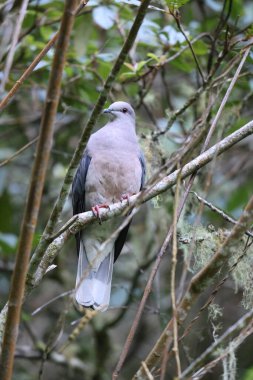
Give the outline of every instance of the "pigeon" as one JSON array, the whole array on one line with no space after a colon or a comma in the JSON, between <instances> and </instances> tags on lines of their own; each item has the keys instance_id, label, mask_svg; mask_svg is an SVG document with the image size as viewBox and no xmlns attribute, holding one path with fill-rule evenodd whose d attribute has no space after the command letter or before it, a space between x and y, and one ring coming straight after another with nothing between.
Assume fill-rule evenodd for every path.
<instances>
[{"instance_id":1,"label":"pigeon","mask_svg":"<svg viewBox=\"0 0 253 380\"><path fill-rule=\"evenodd\" d=\"M91 135L73 181L72 188L72 195L73 215L90 210L98 217L100 208L107 207L111 204L122 200L142 190L145 178L145 160L137 139L135 123L135 113L131 105L125 102L119 101L111 104L109 108L103 111L109 118L109 122L103 127ZM108 239L123 221L123 216L113 218L100 224L95 223L87 226L84 230L76 234L76 239L78 262L75 297L78 304L96 310L105 311L109 307L112 280L113 266L123 248L131 222L125 227L112 239ZM101 244L105 242L101 251Z\"/></svg>"}]
</instances>

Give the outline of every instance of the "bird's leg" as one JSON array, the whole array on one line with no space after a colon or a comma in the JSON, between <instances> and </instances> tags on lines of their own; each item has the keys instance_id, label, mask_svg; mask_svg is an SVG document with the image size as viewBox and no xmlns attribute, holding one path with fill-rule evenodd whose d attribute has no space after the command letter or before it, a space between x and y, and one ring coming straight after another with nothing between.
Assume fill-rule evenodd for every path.
<instances>
[{"instance_id":1,"label":"bird's leg","mask_svg":"<svg viewBox=\"0 0 253 380\"><path fill-rule=\"evenodd\" d=\"M122 194L121 199L120 197L120 202L123 202L123 200L127 200L128 205L130 205L130 201L129 200L130 196L137 194L135 193L131 193L133 194L125 193L127 194Z\"/></svg>"},{"instance_id":2,"label":"bird's leg","mask_svg":"<svg viewBox=\"0 0 253 380\"><path fill-rule=\"evenodd\" d=\"M102 222L100 215L100 208L108 208L109 210L110 206L107 204L100 204L96 205L92 207L92 211L95 217L97 217L99 221L99 224L103 223Z\"/></svg>"}]
</instances>

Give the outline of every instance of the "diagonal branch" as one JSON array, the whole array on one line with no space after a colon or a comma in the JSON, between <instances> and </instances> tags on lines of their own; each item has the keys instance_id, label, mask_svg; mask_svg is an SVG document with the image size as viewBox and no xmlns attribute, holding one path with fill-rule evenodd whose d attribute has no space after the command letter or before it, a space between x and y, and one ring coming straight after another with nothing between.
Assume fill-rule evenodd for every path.
<instances>
[{"instance_id":1,"label":"diagonal branch","mask_svg":"<svg viewBox=\"0 0 253 380\"><path fill-rule=\"evenodd\" d=\"M217 353L218 348L222 347L225 343L247 326L248 324L252 324L253 320L253 309L248 312L231 326L227 330L210 346L195 360L185 369L181 375L181 378L184 379L195 371L209 359Z\"/></svg>"},{"instance_id":2,"label":"diagonal branch","mask_svg":"<svg viewBox=\"0 0 253 380\"><path fill-rule=\"evenodd\" d=\"M142 193L133 196L129 198L130 206L133 207L139 204L147 201L172 187L176 183L179 172L181 172L181 178L183 179L190 175L198 169L202 167L212 160L217 154L221 154L237 143L253 133L253 120L218 143L191 161L182 168L165 177L156 184L151 189L147 189ZM42 281L47 269L64 245L67 240L73 235L85 227L89 223L93 223L97 221L93 214L89 211L75 216L63 226L55 236L53 241L48 241L48 247L42 258L40 260L36 268L30 268L28 276L30 280L27 284L24 299L32 290L36 286ZM101 219L105 220L121 214L129 208L127 202L120 202L110 206L110 210L101 210ZM2 332L6 317L7 306L5 306L0 315L0 332ZM73 222L74 217L77 219Z\"/></svg>"},{"instance_id":3,"label":"diagonal branch","mask_svg":"<svg viewBox=\"0 0 253 380\"><path fill-rule=\"evenodd\" d=\"M66 57L66 54L74 19L74 12L76 1L66 0L59 36L54 56L45 106L41 122L39 139L37 143L35 160L33 166L28 194L27 201L24 212L21 228L18 248L9 297L9 303L2 347L2 352L0 368L0 378L3 380L9 380L12 376L14 355L19 326L21 310L24 293L26 276L34 233L36 227L45 179L52 143L54 122L60 95L61 83L61 79Z\"/></svg>"},{"instance_id":4,"label":"diagonal branch","mask_svg":"<svg viewBox=\"0 0 253 380\"><path fill-rule=\"evenodd\" d=\"M129 204L131 209L149 200L166 191L176 184L179 172L182 180L189 176L198 169L204 166L214 158L217 154L221 154L227 150L235 144L253 133L253 120L218 143L191 161L182 168L175 171L158 182L150 188L146 189L141 193L134 195L129 198ZM29 275L29 283L26 288L27 294L42 281L48 267L55 258L66 242L73 235L91 223L96 223L97 219L91 211L90 211L73 216L53 237L52 236L48 246L35 271L30 270ZM100 212L101 220L104 221L121 214L129 209L128 202L124 201L110 205L110 209L101 209ZM1 320L0 316L0 331L1 329Z\"/></svg>"}]
</instances>

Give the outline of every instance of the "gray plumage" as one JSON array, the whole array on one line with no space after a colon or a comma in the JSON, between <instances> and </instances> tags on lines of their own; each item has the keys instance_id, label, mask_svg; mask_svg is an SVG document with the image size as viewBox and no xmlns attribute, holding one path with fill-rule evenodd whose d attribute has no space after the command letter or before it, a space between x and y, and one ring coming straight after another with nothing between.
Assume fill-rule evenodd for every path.
<instances>
[{"instance_id":1,"label":"gray plumage","mask_svg":"<svg viewBox=\"0 0 253 380\"><path fill-rule=\"evenodd\" d=\"M110 120L106 125L91 136L73 182L72 191L73 214L75 214L89 210L96 205L109 204L120 201L123 194L131 195L140 191L144 184L145 170L145 161L137 140L135 125L135 113L131 106L124 102L115 102L104 112L110 116ZM76 284L76 299L79 304L96 309L104 310L108 308L110 298L113 264L119 255L124 244L129 227L129 224L119 233L117 237L103 247L103 251L98 253L101 245L115 230L122 223L122 216L102 223L102 225L90 225L81 232L76 235L77 251L79 257Z\"/></svg>"}]
</instances>

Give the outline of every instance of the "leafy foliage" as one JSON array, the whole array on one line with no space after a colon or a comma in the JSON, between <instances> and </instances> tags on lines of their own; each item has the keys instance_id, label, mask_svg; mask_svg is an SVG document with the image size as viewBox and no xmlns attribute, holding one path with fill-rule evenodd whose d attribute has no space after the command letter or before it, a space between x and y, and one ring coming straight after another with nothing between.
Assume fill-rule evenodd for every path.
<instances>
[{"instance_id":1,"label":"leafy foliage","mask_svg":"<svg viewBox=\"0 0 253 380\"><path fill-rule=\"evenodd\" d=\"M168 6L171 9L175 9L176 7L176 9L181 7L190 1L191 0L166 0L166 2Z\"/></svg>"},{"instance_id":2,"label":"leafy foliage","mask_svg":"<svg viewBox=\"0 0 253 380\"><path fill-rule=\"evenodd\" d=\"M245 48L252 38L252 22L251 1L173 1L153 3L149 9L134 45L108 96L108 104L118 99L132 103L136 111L138 132L147 163L148 177L161 178L198 155ZM108 313L99 315L84 327L80 327L74 340L67 341L73 329L72 323L81 317L65 293L74 287L76 264L74 241L66 244L56 261L57 269L51 270L25 304L19 342L20 356L15 368L15 378L28 380L37 379L49 337L55 338L43 369L45 378L86 379L106 380L111 377L111 373L132 323L154 260L168 232L172 219L175 198L173 190L155 198L137 214L131 228L128 241L118 262L115 266L111 308ZM40 215L33 247L35 248L46 224L82 130L129 31L140 4L138 0L110 1L91 0L75 21L62 82L62 90L55 128L54 141ZM210 346L214 339L238 319L253 304L252 263L253 252L250 246L218 293L208 317L204 309L188 336L180 342L180 359L184 368ZM233 228L225 217L211 210L189 195L178 228L177 293L185 289L193 275L203 269ZM237 220L252 193L252 137L235 146L199 171L192 189ZM33 159L35 142L0 168L0 287L2 308L7 299L9 286ZM51 49L43 58L1 114L0 125L0 158L2 162L38 136L40 121L45 101L53 54ZM62 0L29 2L16 49L11 71L2 96L8 92L58 29L64 5ZM137 335L122 373L122 378L129 379L154 343L171 316L170 287L170 249L168 249L154 283ZM252 52L246 62L223 112L209 146L253 119L252 100ZM18 1L0 7L0 81L2 79L18 12ZM248 380L252 372L251 335L236 353L238 373ZM230 259L224 271L225 276L245 250L246 237L234 244L230 251ZM188 316L187 323L198 313L213 289L209 289L198 300L192 313ZM67 201L61 219L64 223L71 215L71 202ZM23 360L28 352L23 350L27 344L39 361ZM218 366L207 375L210 380L219 378L222 370ZM172 354L166 376L176 376ZM62 295L32 317L33 310ZM55 326L61 317L62 325L54 336ZM184 283L181 276L189 260L189 264ZM106 120L102 115L96 128L105 124ZM185 31L183 36L172 12ZM196 60L204 76L204 84ZM180 334L186 326L180 326ZM182 183L181 195L185 188Z\"/></svg>"}]
</instances>

